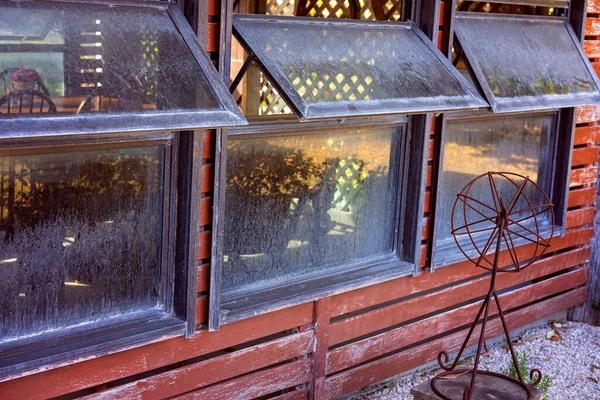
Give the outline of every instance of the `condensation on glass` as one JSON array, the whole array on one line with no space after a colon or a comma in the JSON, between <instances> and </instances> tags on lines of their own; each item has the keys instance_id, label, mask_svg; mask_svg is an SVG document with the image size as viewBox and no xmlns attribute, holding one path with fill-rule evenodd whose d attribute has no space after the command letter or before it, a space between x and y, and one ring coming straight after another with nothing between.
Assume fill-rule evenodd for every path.
<instances>
[{"instance_id":1,"label":"condensation on glass","mask_svg":"<svg viewBox=\"0 0 600 400\"><path fill-rule=\"evenodd\" d=\"M345 264L362 259L393 254L396 207L400 181L398 146L402 129L382 128L357 129L327 132L319 134L296 134L288 136L244 139L233 135L228 141L224 235L223 291L250 290L337 270Z\"/></svg>"},{"instance_id":2,"label":"condensation on glass","mask_svg":"<svg viewBox=\"0 0 600 400\"><path fill-rule=\"evenodd\" d=\"M469 182L478 176L489 171L514 173L528 177L546 191L550 190L551 168L552 163L550 150L555 121L555 114L546 114L497 117L478 119L459 119L447 121L444 140L443 155L441 175L438 181L435 222L435 246L434 263L440 262L445 250L450 250L453 257L457 255L458 251L451 233L451 213L458 194ZM467 209L468 221L483 221L471 227L476 236L488 238L490 233L487 229L495 224L484 219L495 214L492 210L478 204L471 204ZM487 180L481 180L470 189L477 198L487 204L495 204ZM497 180L496 188L499 196L507 208L517 188L506 181ZM517 234L522 234L521 229L528 229L530 222L530 214L518 213L511 217L525 228L518 228ZM534 204L543 204L547 202L537 192L525 193ZM529 207L523 197L518 197L512 211L516 212ZM459 222L466 220L461 216L456 216L456 228Z\"/></svg>"},{"instance_id":3,"label":"condensation on glass","mask_svg":"<svg viewBox=\"0 0 600 400\"><path fill-rule=\"evenodd\" d=\"M192 54L166 10L159 8L66 3L6 2L0 6L0 96L0 118L22 117L24 113L42 116L86 116L104 114L168 113L178 111L223 111L223 105L210 84L207 76Z\"/></svg>"},{"instance_id":4,"label":"condensation on glass","mask_svg":"<svg viewBox=\"0 0 600 400\"><path fill-rule=\"evenodd\" d=\"M569 107L594 103L600 99L597 81L592 75L589 63L566 21L561 18L498 15L478 15L459 13L456 18L455 28L458 39L494 111L498 112L548 108Z\"/></svg>"},{"instance_id":5,"label":"condensation on glass","mask_svg":"<svg viewBox=\"0 0 600 400\"><path fill-rule=\"evenodd\" d=\"M300 118L306 119L377 114L392 114L476 108L487 106L469 85L413 24L397 22L393 23L315 18L307 19L235 14L233 22L235 36L250 54L255 54L271 82Z\"/></svg>"},{"instance_id":6,"label":"condensation on glass","mask_svg":"<svg viewBox=\"0 0 600 400\"><path fill-rule=\"evenodd\" d=\"M336 0L332 1L312 0L303 1L289 0L267 0L262 4L253 0L246 0L234 3L234 12L238 13L261 14L279 16L294 16L320 18L356 19L367 20L396 21L403 20L404 0ZM245 116L292 114L291 110L277 91L253 63L241 83L233 94ZM234 39L232 44L231 77L232 81L240 70L244 61L244 51Z\"/></svg>"},{"instance_id":7,"label":"condensation on glass","mask_svg":"<svg viewBox=\"0 0 600 400\"><path fill-rule=\"evenodd\" d=\"M0 154L0 299L0 343L35 334L111 318L136 311L164 309L161 262L164 156L164 146L146 145L138 147L70 150L64 149L32 154L28 152Z\"/></svg>"}]
</instances>

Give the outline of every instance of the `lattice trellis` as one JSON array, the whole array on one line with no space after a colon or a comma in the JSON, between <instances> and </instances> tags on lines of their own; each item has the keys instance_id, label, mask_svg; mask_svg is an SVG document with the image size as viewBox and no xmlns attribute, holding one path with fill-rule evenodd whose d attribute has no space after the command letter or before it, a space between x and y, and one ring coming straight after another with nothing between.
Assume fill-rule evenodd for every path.
<instances>
[{"instance_id":1,"label":"lattice trellis","mask_svg":"<svg viewBox=\"0 0 600 400\"><path fill-rule=\"evenodd\" d=\"M158 61L158 53L159 49L158 42L158 33L155 31L147 30L142 33L141 44L143 51L143 69L144 73L141 79L143 94L143 102L146 104L156 104L157 100L157 85L156 74L155 72L159 70Z\"/></svg>"},{"instance_id":2,"label":"lattice trellis","mask_svg":"<svg viewBox=\"0 0 600 400\"><path fill-rule=\"evenodd\" d=\"M396 0L267 0L266 9L266 15L290 16L294 15L331 18L352 18L368 20L401 20L402 0ZM315 79L306 79L301 83L301 75L292 79L292 83L297 87L301 95L315 95L325 87L330 93L331 99L342 100L348 100L369 99L367 87L370 83L370 77L362 78L355 76L344 76L340 74L335 77L325 76ZM260 83L260 115L287 114L292 112L272 85L261 74Z\"/></svg>"}]
</instances>

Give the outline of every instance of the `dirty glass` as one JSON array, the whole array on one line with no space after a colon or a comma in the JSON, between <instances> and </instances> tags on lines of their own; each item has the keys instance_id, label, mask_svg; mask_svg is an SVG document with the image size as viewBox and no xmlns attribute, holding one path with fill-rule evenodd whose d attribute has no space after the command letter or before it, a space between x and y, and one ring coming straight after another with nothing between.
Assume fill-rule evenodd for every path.
<instances>
[{"instance_id":1,"label":"dirty glass","mask_svg":"<svg viewBox=\"0 0 600 400\"><path fill-rule=\"evenodd\" d=\"M103 114L164 113L179 111L222 111L223 106L210 85L204 72L190 51L167 11L148 7L114 6L87 4L11 2L0 6L0 118L21 117L25 114L39 114L43 116L79 116Z\"/></svg>"},{"instance_id":2,"label":"dirty glass","mask_svg":"<svg viewBox=\"0 0 600 400\"><path fill-rule=\"evenodd\" d=\"M161 257L164 145L97 150L89 149L75 151L66 149L42 153L0 154L0 343L73 325L108 319L130 312L161 308Z\"/></svg>"},{"instance_id":3,"label":"dirty glass","mask_svg":"<svg viewBox=\"0 0 600 400\"><path fill-rule=\"evenodd\" d=\"M238 40L255 54L268 73L279 94L286 96L302 118L313 118L392 113L405 113L464 108L482 107L486 105L472 93L469 86L452 67L435 48L416 32L416 28L411 24L360 21L354 22L332 19L306 19L235 14L234 19L234 31Z\"/></svg>"},{"instance_id":4,"label":"dirty glass","mask_svg":"<svg viewBox=\"0 0 600 400\"><path fill-rule=\"evenodd\" d=\"M264 6L256 2L247 0L234 3L234 12L238 13L261 14L277 16L296 16L321 18L359 19L366 20L401 21L404 7L403 0L335 0L326 1L318 0L297 1L293 0L266 0ZM291 110L273 86L253 64L245 75L244 79L233 94L245 116L292 114ZM231 75L232 80L236 77L245 59L245 54L235 39L232 44Z\"/></svg>"},{"instance_id":5,"label":"dirty glass","mask_svg":"<svg viewBox=\"0 0 600 400\"><path fill-rule=\"evenodd\" d=\"M541 115L501 117L482 119L449 120L446 126L443 154L441 178L439 182L435 221L436 248L442 250L450 245L456 253L451 232L451 213L458 194L471 180L489 171L502 172L510 172L526 176L548 191L551 172L550 148L552 130L554 129L554 113ZM487 204L494 204L491 191L486 180L471 189L475 197ZM506 181L496 180L498 193L507 207L515 191L515 187ZM472 208L467 208L467 221L477 221L491 215L489 209L476 205ZM529 190L525 193L535 205L545 203L544 199L533 191ZM527 207L526 201L518 197L514 212ZM489 227L485 222L477 225L476 230L482 230ZM465 217L461 216L455 220L457 228ZM525 226L532 221L522 221Z\"/></svg>"},{"instance_id":6,"label":"dirty glass","mask_svg":"<svg viewBox=\"0 0 600 400\"><path fill-rule=\"evenodd\" d=\"M370 128L312 134L297 134L281 137L242 139L234 136L229 139L226 182L224 240L223 290L250 289L281 283L291 279L334 270L346 263L366 258L392 254L396 206L400 180L396 147L401 133L396 129L382 129Z\"/></svg>"},{"instance_id":7,"label":"dirty glass","mask_svg":"<svg viewBox=\"0 0 600 400\"><path fill-rule=\"evenodd\" d=\"M456 18L456 32L468 59L473 67L480 70L490 91L500 110L504 107L510 107L513 100L541 98L537 101L543 106L543 101L564 99L564 106L573 106L566 100L590 102L590 96L598 95L598 89L590 73L574 39L569 33L564 20L558 19L512 16L492 17L486 16L480 17L462 14Z\"/></svg>"}]
</instances>

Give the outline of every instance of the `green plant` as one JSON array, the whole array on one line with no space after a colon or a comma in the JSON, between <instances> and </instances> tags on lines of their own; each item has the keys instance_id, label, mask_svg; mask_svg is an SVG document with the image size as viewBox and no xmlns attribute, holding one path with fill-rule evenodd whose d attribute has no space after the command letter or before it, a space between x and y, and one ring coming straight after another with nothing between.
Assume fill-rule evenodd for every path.
<instances>
[{"instance_id":1,"label":"green plant","mask_svg":"<svg viewBox=\"0 0 600 400\"><path fill-rule=\"evenodd\" d=\"M519 365L519 370L520 374L526 382L530 384L534 382L534 380L529 378L529 372L527 364L528 362L528 356L527 352L520 352L516 351L515 354L517 361ZM547 400L547 391L551 385L551 377L547 375L544 375L540 383L535 388L544 392L544 396L542 400ZM516 367L512 361L510 367L501 371L501 375L502 374L517 380L519 380Z\"/></svg>"}]
</instances>

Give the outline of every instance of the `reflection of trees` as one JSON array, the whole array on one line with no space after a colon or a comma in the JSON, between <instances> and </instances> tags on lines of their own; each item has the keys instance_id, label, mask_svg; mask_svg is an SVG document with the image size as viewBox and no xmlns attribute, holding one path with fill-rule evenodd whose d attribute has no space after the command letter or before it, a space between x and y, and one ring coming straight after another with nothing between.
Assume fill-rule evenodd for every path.
<instances>
[{"instance_id":1,"label":"reflection of trees","mask_svg":"<svg viewBox=\"0 0 600 400\"><path fill-rule=\"evenodd\" d=\"M335 185L335 167L338 159L327 159L319 163L312 157L307 157L302 150L271 145L264 143L254 146L246 146L242 141L230 147L226 193L226 203L230 211L226 217L226 231L248 233L228 235L225 247L226 254L238 255L250 252L277 254L283 253L299 221L301 210L308 201L318 196L328 198L333 195L332 189ZM269 230L277 231L274 236Z\"/></svg>"},{"instance_id":2,"label":"reflection of trees","mask_svg":"<svg viewBox=\"0 0 600 400\"><path fill-rule=\"evenodd\" d=\"M0 223L5 234L0 253L0 336L10 337L83 322L138 309L157 306L159 300L158 285L160 278L161 196L159 160L152 153L136 154L105 151L95 152L74 153L72 158L40 155L9 157L11 168L5 168L2 178L5 190L0 198L0 209L5 209ZM6 193L14 194L10 199Z\"/></svg>"},{"instance_id":3,"label":"reflection of trees","mask_svg":"<svg viewBox=\"0 0 600 400\"><path fill-rule=\"evenodd\" d=\"M570 82L560 82L554 79L540 76L534 81L529 81L525 80L520 77L508 76L500 69L496 65L492 69L483 67L483 72L494 94L499 97L519 97L558 94L563 94L585 92L589 92L593 90L593 83L587 79L576 78Z\"/></svg>"},{"instance_id":4,"label":"reflection of trees","mask_svg":"<svg viewBox=\"0 0 600 400\"><path fill-rule=\"evenodd\" d=\"M382 165L367 171L367 162L352 155L345 158L326 157L318 160L299 149L269 144L265 141L253 141L249 144L241 140L230 143L227 172L224 254L227 258L223 269L225 290L246 286L257 282L305 273L367 255L380 254L387 245L386 238L372 235L391 223L389 214L390 198L388 166Z\"/></svg>"}]
</instances>

